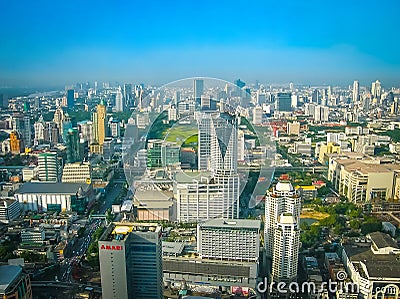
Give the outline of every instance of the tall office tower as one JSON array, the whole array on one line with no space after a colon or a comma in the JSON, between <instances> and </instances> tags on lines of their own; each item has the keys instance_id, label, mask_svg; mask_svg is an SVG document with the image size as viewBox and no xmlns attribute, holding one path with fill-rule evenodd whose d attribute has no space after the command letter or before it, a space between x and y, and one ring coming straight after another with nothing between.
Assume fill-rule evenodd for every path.
<instances>
[{"instance_id":1,"label":"tall office tower","mask_svg":"<svg viewBox=\"0 0 400 299\"><path fill-rule=\"evenodd\" d=\"M279 229L281 229L287 218L282 218L282 215L291 214L296 224L297 225L300 220L301 202L300 193L294 189L292 185L289 181L281 180L273 187L267 191L265 203L265 235L264 239L266 252L267 257L272 257L272 262L280 260L275 258L274 255L276 253L275 248L276 243L282 240L283 237L277 238L281 235ZM291 262L297 266L298 256L290 255ZM281 266L272 264L272 269L279 267ZM285 220L281 225L279 224L284 220ZM281 253L281 254L286 256L285 253Z\"/></svg>"},{"instance_id":2,"label":"tall office tower","mask_svg":"<svg viewBox=\"0 0 400 299\"><path fill-rule=\"evenodd\" d=\"M199 103L200 103L201 97L203 95L204 91L204 80L202 79L195 79L194 82L193 88L194 92L193 96L195 101Z\"/></svg>"},{"instance_id":3,"label":"tall office tower","mask_svg":"<svg viewBox=\"0 0 400 299\"><path fill-rule=\"evenodd\" d=\"M19 154L21 153L22 145L23 147L22 141L18 132L19 131L12 131L10 134L10 150L12 154Z\"/></svg>"},{"instance_id":4,"label":"tall office tower","mask_svg":"<svg viewBox=\"0 0 400 299\"><path fill-rule=\"evenodd\" d=\"M295 281L297 277L299 248L300 244L300 238L299 219L294 217L292 213L283 213L278 217L277 226L274 235L274 249L272 263L272 279L275 281L283 281L288 282Z\"/></svg>"},{"instance_id":5,"label":"tall office tower","mask_svg":"<svg viewBox=\"0 0 400 299\"><path fill-rule=\"evenodd\" d=\"M290 82L289 87L290 91L294 91L294 86L293 82Z\"/></svg>"},{"instance_id":6,"label":"tall office tower","mask_svg":"<svg viewBox=\"0 0 400 299\"><path fill-rule=\"evenodd\" d=\"M116 94L115 99L115 111L118 112L122 112L124 109L124 99L122 94L120 88L119 88Z\"/></svg>"},{"instance_id":7,"label":"tall office tower","mask_svg":"<svg viewBox=\"0 0 400 299\"><path fill-rule=\"evenodd\" d=\"M359 81L355 80L353 84L353 92L352 97L353 103L357 103L359 99Z\"/></svg>"},{"instance_id":8,"label":"tall office tower","mask_svg":"<svg viewBox=\"0 0 400 299\"><path fill-rule=\"evenodd\" d=\"M263 121L263 110L261 106L256 106L253 110L253 124L256 125L261 125Z\"/></svg>"},{"instance_id":9,"label":"tall office tower","mask_svg":"<svg viewBox=\"0 0 400 299\"><path fill-rule=\"evenodd\" d=\"M57 154L56 152L43 152L45 153L40 153L38 156L38 176L40 181L53 181L57 182L59 180L60 172Z\"/></svg>"},{"instance_id":10,"label":"tall office tower","mask_svg":"<svg viewBox=\"0 0 400 299\"><path fill-rule=\"evenodd\" d=\"M319 105L316 105L314 109L314 121L317 122L327 122L329 119L329 109L330 108Z\"/></svg>"},{"instance_id":11,"label":"tall office tower","mask_svg":"<svg viewBox=\"0 0 400 299\"><path fill-rule=\"evenodd\" d=\"M123 91L123 95L125 102L125 104L129 106L130 107L134 105L133 101L132 84L124 84Z\"/></svg>"},{"instance_id":12,"label":"tall office tower","mask_svg":"<svg viewBox=\"0 0 400 299\"><path fill-rule=\"evenodd\" d=\"M89 145L95 142L94 131L94 126L92 121L85 121L79 123L80 133L81 138L89 143Z\"/></svg>"},{"instance_id":13,"label":"tall office tower","mask_svg":"<svg viewBox=\"0 0 400 299\"><path fill-rule=\"evenodd\" d=\"M280 112L289 112L292 110L291 107L291 93L278 93L276 97L276 110Z\"/></svg>"},{"instance_id":14,"label":"tall office tower","mask_svg":"<svg viewBox=\"0 0 400 299\"><path fill-rule=\"evenodd\" d=\"M32 145L32 131L31 127L30 116L28 115L24 115L23 120L23 126L22 135L25 148L30 148Z\"/></svg>"},{"instance_id":15,"label":"tall office tower","mask_svg":"<svg viewBox=\"0 0 400 299\"><path fill-rule=\"evenodd\" d=\"M238 122L236 116L225 113L201 113L198 120L199 138L199 170L209 170L215 173L237 173L237 156Z\"/></svg>"},{"instance_id":16,"label":"tall office tower","mask_svg":"<svg viewBox=\"0 0 400 299\"><path fill-rule=\"evenodd\" d=\"M34 123L34 145L37 145L43 142L45 138L44 139L45 123L43 119L43 116L41 115L38 120L38 121Z\"/></svg>"},{"instance_id":17,"label":"tall office tower","mask_svg":"<svg viewBox=\"0 0 400 299\"><path fill-rule=\"evenodd\" d=\"M60 139L59 130L57 124L54 122L46 122L43 134L44 138L44 141L48 143L52 146L58 144Z\"/></svg>"},{"instance_id":18,"label":"tall office tower","mask_svg":"<svg viewBox=\"0 0 400 299\"><path fill-rule=\"evenodd\" d=\"M319 98L319 93L317 89L316 89L314 90L313 91L311 97L311 102L314 103L318 104Z\"/></svg>"},{"instance_id":19,"label":"tall office tower","mask_svg":"<svg viewBox=\"0 0 400 299\"><path fill-rule=\"evenodd\" d=\"M98 106L97 104L97 110L93 115L93 121L95 140L99 143L97 144L103 145L106 133L106 107L104 104L103 99Z\"/></svg>"},{"instance_id":20,"label":"tall office tower","mask_svg":"<svg viewBox=\"0 0 400 299\"><path fill-rule=\"evenodd\" d=\"M0 94L0 107L3 108L7 109L8 107L9 102L8 97L8 96L4 94Z\"/></svg>"},{"instance_id":21,"label":"tall office tower","mask_svg":"<svg viewBox=\"0 0 400 299\"><path fill-rule=\"evenodd\" d=\"M181 100L181 92L177 90L176 92L175 90L174 97L174 103L177 108L178 105Z\"/></svg>"},{"instance_id":22,"label":"tall office tower","mask_svg":"<svg viewBox=\"0 0 400 299\"><path fill-rule=\"evenodd\" d=\"M219 205L216 212L226 218L238 218L239 212L238 203L239 205L239 177L237 173L238 147L238 120L236 115L231 115L227 113L206 113L204 112L199 114L198 122L199 136L199 145L198 168L202 171L211 171L212 181L215 186L206 188L213 188L217 186L216 190L221 193L213 200ZM193 206L194 209L198 209L198 207ZM198 211L194 213L198 216Z\"/></svg>"},{"instance_id":23,"label":"tall office tower","mask_svg":"<svg viewBox=\"0 0 400 299\"><path fill-rule=\"evenodd\" d=\"M66 139L67 155L67 163L71 163L83 161L80 155L80 141L78 129L74 128L72 128L68 130Z\"/></svg>"},{"instance_id":24,"label":"tall office tower","mask_svg":"<svg viewBox=\"0 0 400 299\"><path fill-rule=\"evenodd\" d=\"M57 126L59 131L59 135L62 136L63 132L63 126L62 128L64 117L64 113L61 107L57 107L56 111L54 112L53 121Z\"/></svg>"},{"instance_id":25,"label":"tall office tower","mask_svg":"<svg viewBox=\"0 0 400 299\"><path fill-rule=\"evenodd\" d=\"M74 89L68 89L67 92L67 105L68 109L71 109L74 105L75 100L74 99L75 93Z\"/></svg>"},{"instance_id":26,"label":"tall office tower","mask_svg":"<svg viewBox=\"0 0 400 299\"><path fill-rule=\"evenodd\" d=\"M375 99L380 99L381 97L381 82L378 80L374 81L376 82L372 82L371 90L372 98Z\"/></svg>"},{"instance_id":27,"label":"tall office tower","mask_svg":"<svg viewBox=\"0 0 400 299\"><path fill-rule=\"evenodd\" d=\"M329 102L332 98L332 89L330 85L329 84L327 94L328 100Z\"/></svg>"},{"instance_id":28,"label":"tall office tower","mask_svg":"<svg viewBox=\"0 0 400 299\"><path fill-rule=\"evenodd\" d=\"M127 299L163 299L163 283L161 227L156 224L144 223L134 223L124 222L122 223L113 223L108 227L100 238L98 243L99 251L100 269L102 285L102 294L103 298L112 299L118 299L122 298Z\"/></svg>"},{"instance_id":29,"label":"tall office tower","mask_svg":"<svg viewBox=\"0 0 400 299\"><path fill-rule=\"evenodd\" d=\"M72 129L73 125L72 126L72 121L68 113L66 113L63 120L62 125L63 130L62 131L62 137L65 144L67 141L67 137L69 129Z\"/></svg>"}]
</instances>

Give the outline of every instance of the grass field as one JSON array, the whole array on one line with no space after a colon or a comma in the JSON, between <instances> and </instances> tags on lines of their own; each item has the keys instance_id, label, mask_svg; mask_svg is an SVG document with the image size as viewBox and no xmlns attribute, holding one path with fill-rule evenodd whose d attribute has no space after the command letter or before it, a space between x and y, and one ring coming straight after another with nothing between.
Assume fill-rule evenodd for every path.
<instances>
[{"instance_id":1,"label":"grass field","mask_svg":"<svg viewBox=\"0 0 400 299\"><path fill-rule=\"evenodd\" d=\"M318 221L326 218L330 216L329 215L328 213L324 213L315 211L312 209L306 208L308 209L304 209L301 211L300 218L312 218L318 220Z\"/></svg>"},{"instance_id":2,"label":"grass field","mask_svg":"<svg viewBox=\"0 0 400 299\"><path fill-rule=\"evenodd\" d=\"M187 143L193 142L197 142L197 136L198 130L197 126L191 125L175 125L170 129L166 132L165 139L167 141L173 142L177 142L180 146L183 142Z\"/></svg>"}]
</instances>

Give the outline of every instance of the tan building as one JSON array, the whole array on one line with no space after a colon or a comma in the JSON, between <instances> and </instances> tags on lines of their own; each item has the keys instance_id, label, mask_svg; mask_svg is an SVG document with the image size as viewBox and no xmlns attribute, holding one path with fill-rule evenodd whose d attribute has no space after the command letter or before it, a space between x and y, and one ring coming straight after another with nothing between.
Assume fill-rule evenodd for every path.
<instances>
[{"instance_id":1,"label":"tan building","mask_svg":"<svg viewBox=\"0 0 400 299\"><path fill-rule=\"evenodd\" d=\"M19 136L18 132L14 131L10 133L10 149L12 154L17 154L21 153L22 143L22 142Z\"/></svg>"},{"instance_id":2,"label":"tan building","mask_svg":"<svg viewBox=\"0 0 400 299\"><path fill-rule=\"evenodd\" d=\"M382 200L387 200L400 197L400 165L384 164L380 164L380 160L376 159L369 159L359 160L351 159L331 158L329 163L328 178L332 183L335 189L339 191L339 194L345 196L351 201L357 203L363 203L367 201Z\"/></svg>"},{"instance_id":3,"label":"tan building","mask_svg":"<svg viewBox=\"0 0 400 299\"><path fill-rule=\"evenodd\" d=\"M340 153L340 149L341 149L340 145L336 143L330 142L326 143L324 142L320 144L319 149L318 158L318 162L322 164L326 164L328 161L327 154L338 153Z\"/></svg>"},{"instance_id":4,"label":"tan building","mask_svg":"<svg viewBox=\"0 0 400 299\"><path fill-rule=\"evenodd\" d=\"M91 166L89 162L77 162L75 163L70 163L66 164L63 170L62 177L62 182L85 183L90 184L91 182Z\"/></svg>"},{"instance_id":5,"label":"tan building","mask_svg":"<svg viewBox=\"0 0 400 299\"><path fill-rule=\"evenodd\" d=\"M96 141L101 145L104 143L106 126L106 106L105 106L103 101L101 101L99 105L97 107L97 111L93 113L94 136Z\"/></svg>"},{"instance_id":6,"label":"tan building","mask_svg":"<svg viewBox=\"0 0 400 299\"><path fill-rule=\"evenodd\" d=\"M291 122L287 123L287 134L290 135L294 135L298 136L300 133L300 123L298 122L289 123Z\"/></svg>"}]
</instances>

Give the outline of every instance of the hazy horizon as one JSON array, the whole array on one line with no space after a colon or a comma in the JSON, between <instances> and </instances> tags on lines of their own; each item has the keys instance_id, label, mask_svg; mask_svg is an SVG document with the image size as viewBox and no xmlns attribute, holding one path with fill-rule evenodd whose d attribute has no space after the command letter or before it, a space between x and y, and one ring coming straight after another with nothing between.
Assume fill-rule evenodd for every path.
<instances>
[{"instance_id":1,"label":"hazy horizon","mask_svg":"<svg viewBox=\"0 0 400 299\"><path fill-rule=\"evenodd\" d=\"M239 77L247 83L258 82L288 83L318 85L348 85L358 79L362 86L379 79L384 86L400 86L400 56L397 52L400 44L396 15L400 7L400 2L393 0L381 2L378 10L376 1L364 1L360 4L343 1L322 2L315 0L304 2L292 1L276 2L258 1L246 4L238 1L208 1L189 3L185 1L165 2L157 1L148 2L74 1L60 3L46 0L17 2L3 1L0 5L3 27L0 33L1 40L6 41L0 49L0 86L25 87L53 87L89 81L136 82L159 85L183 78L199 76L220 78L231 82Z\"/></svg>"}]
</instances>

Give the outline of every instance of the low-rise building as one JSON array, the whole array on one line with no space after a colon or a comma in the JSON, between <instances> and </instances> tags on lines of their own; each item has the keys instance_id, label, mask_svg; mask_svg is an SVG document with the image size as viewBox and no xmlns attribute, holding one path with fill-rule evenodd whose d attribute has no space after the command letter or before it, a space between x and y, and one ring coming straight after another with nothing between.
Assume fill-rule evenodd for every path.
<instances>
[{"instance_id":1,"label":"low-rise building","mask_svg":"<svg viewBox=\"0 0 400 299\"><path fill-rule=\"evenodd\" d=\"M0 297L4 299L32 299L32 293L31 284L30 282L29 275L25 274L20 266L10 265L2 265L0 268Z\"/></svg>"},{"instance_id":2,"label":"low-rise building","mask_svg":"<svg viewBox=\"0 0 400 299\"><path fill-rule=\"evenodd\" d=\"M15 199L11 197L12 198L0 198L0 222L4 223L8 223L13 220L17 218L20 214L20 207L19 203Z\"/></svg>"},{"instance_id":3,"label":"low-rise building","mask_svg":"<svg viewBox=\"0 0 400 299\"><path fill-rule=\"evenodd\" d=\"M62 182L65 183L84 183L89 184L91 183L92 173L91 164L88 162L77 162L75 163L69 163L65 165L63 170L62 177Z\"/></svg>"},{"instance_id":4,"label":"low-rise building","mask_svg":"<svg viewBox=\"0 0 400 299\"><path fill-rule=\"evenodd\" d=\"M21 242L24 244L43 244L43 243L45 239L45 232L43 226L38 226L40 227L28 228L21 230Z\"/></svg>"}]
</instances>

